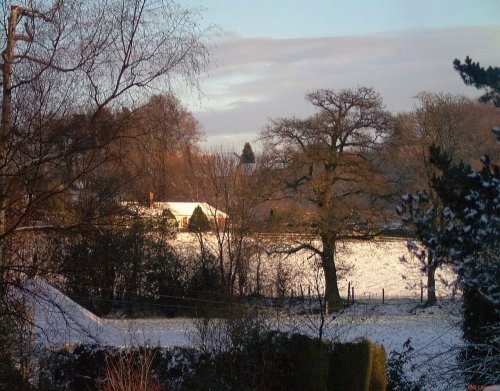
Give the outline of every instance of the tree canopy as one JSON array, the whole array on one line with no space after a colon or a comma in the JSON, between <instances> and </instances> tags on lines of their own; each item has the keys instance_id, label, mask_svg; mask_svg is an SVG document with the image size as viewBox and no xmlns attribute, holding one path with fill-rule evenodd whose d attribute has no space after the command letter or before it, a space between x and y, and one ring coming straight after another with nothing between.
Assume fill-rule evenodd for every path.
<instances>
[{"instance_id":1,"label":"tree canopy","mask_svg":"<svg viewBox=\"0 0 500 391\"><path fill-rule=\"evenodd\" d=\"M309 233L321 236L322 248L316 247L312 241L304 242L294 250L307 249L320 256L325 277L326 289L325 297L331 309L342 306L337 284L337 272L335 262L337 241L345 238L364 237L371 234L377 219L377 199L386 191L383 177L375 172L372 162L375 155L385 137L390 134L392 127L392 115L384 109L381 97L371 88L362 87L355 89L336 90L323 89L308 93L305 98L317 108L317 114L305 119L281 118L271 120L260 134L265 146L265 157L274 168L277 180L282 183L282 195L296 201L301 207L300 223L310 227Z\"/></svg>"},{"instance_id":2,"label":"tree canopy","mask_svg":"<svg viewBox=\"0 0 500 391\"><path fill-rule=\"evenodd\" d=\"M490 66L487 68L481 67L479 62L475 62L467 55L463 64L458 58L453 61L454 68L459 72L465 84L474 86L479 89L485 89L486 93L480 97L480 100L484 102L492 102L496 107L500 107L500 67L494 67Z\"/></svg>"},{"instance_id":3,"label":"tree canopy","mask_svg":"<svg viewBox=\"0 0 500 391\"><path fill-rule=\"evenodd\" d=\"M189 220L188 225L188 229L193 232L200 233L208 231L211 229L210 221L199 205L194 209L194 210Z\"/></svg>"},{"instance_id":4,"label":"tree canopy","mask_svg":"<svg viewBox=\"0 0 500 391\"><path fill-rule=\"evenodd\" d=\"M255 155L250 144L246 142L242 151L242 153L240 156L240 162L244 164L255 163Z\"/></svg>"}]
</instances>

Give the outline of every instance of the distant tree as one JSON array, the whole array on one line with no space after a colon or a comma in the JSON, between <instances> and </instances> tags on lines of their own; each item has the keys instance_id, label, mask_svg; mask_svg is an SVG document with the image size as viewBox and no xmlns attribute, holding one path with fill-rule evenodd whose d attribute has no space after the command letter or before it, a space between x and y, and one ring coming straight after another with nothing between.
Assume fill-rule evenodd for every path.
<instances>
[{"instance_id":1,"label":"distant tree","mask_svg":"<svg viewBox=\"0 0 500 391\"><path fill-rule=\"evenodd\" d=\"M465 84L474 86L478 89L485 89L486 93L480 97L480 100L484 102L492 102L496 107L500 107L500 67L494 67L490 66L486 69L480 66L479 62L474 62L468 55L462 64L460 60L456 59L453 62L454 67L460 74Z\"/></svg>"},{"instance_id":2,"label":"distant tree","mask_svg":"<svg viewBox=\"0 0 500 391\"><path fill-rule=\"evenodd\" d=\"M483 168L478 171L463 163L454 164L449 156L439 148L433 147L430 154L430 161L439 171L432 179L432 188L444 207L440 211L435 208L425 193L405 196L405 205L408 217L415 226L417 237L434 255L432 265L450 264L458 275L457 282L463 291L463 332L467 345L462 357L463 369L468 378L469 384L485 385L498 383L500 345L497 340L500 327L500 315L498 310L500 303L500 291L498 283L500 278L500 172L487 157L482 158ZM441 225L435 225L437 213L440 216Z\"/></svg>"},{"instance_id":3,"label":"distant tree","mask_svg":"<svg viewBox=\"0 0 500 391\"><path fill-rule=\"evenodd\" d=\"M436 220L425 229L441 229L443 221L439 212L443 209L442 202L432 187L432 180L438 172L438 168L430 162L430 146L438 147L445 151L453 162L475 162L478 153L493 152L493 148L488 140L491 127L499 117L489 112L489 108L497 111L490 105L474 102L460 95L442 94L423 92L418 95L418 106L411 112L397 117L396 127L400 140L398 151L401 161L394 165L409 178L406 191L417 192L425 192L429 202L433 205L436 210L435 216ZM411 251L423 263L423 269L427 276L427 300L426 305L433 305L437 303L435 276L437 266L433 261L432 249L410 246ZM416 228L406 219L410 228ZM477 133L477 137L472 136Z\"/></svg>"},{"instance_id":4,"label":"distant tree","mask_svg":"<svg viewBox=\"0 0 500 391\"><path fill-rule=\"evenodd\" d=\"M259 221L259 208L266 199L269 192L268 172L260 166L260 161L252 169L252 175L248 175L247 167L234 158L233 154L221 149L215 149L190 161L193 180L200 184L200 196L213 207L210 211L210 217L213 223L213 234L217 243L215 251L221 280L228 294L237 294L242 295L250 293L251 286L254 281L249 276L250 264L260 249L255 232L263 228ZM229 214L230 224L226 218L221 218L221 210Z\"/></svg>"},{"instance_id":5,"label":"distant tree","mask_svg":"<svg viewBox=\"0 0 500 391\"><path fill-rule=\"evenodd\" d=\"M337 91L325 89L307 93L307 100L317 108L317 114L305 119L283 118L272 120L261 133L261 138L265 144L266 158L276 175L276 180L282 184L282 196L292 198L299 206L301 226L312 236L303 236L302 241L288 252L308 250L320 257L325 279L325 296L329 312L343 306L338 287L337 264L337 246L340 240L371 237L380 225L378 199L386 193L385 179L375 171L372 162L378 150L382 148L384 139L390 134L392 127L392 116L384 108L381 98L373 89L363 87ZM314 240L319 235L322 247L317 246Z\"/></svg>"},{"instance_id":6,"label":"distant tree","mask_svg":"<svg viewBox=\"0 0 500 391\"><path fill-rule=\"evenodd\" d=\"M244 164L255 163L255 155L252 149L250 143L246 142L242 151L242 153L240 157L240 162Z\"/></svg>"},{"instance_id":7,"label":"distant tree","mask_svg":"<svg viewBox=\"0 0 500 391\"><path fill-rule=\"evenodd\" d=\"M189 196L189 191L184 184L183 157L186 150L196 150L197 144L201 137L201 131L198 123L191 113L187 110L177 98L170 94L152 96L147 103L133 111L123 111L117 114L124 136L118 143L114 143L112 153L119 157L118 164L111 164L109 168L117 178L122 178L129 181L125 197L130 200L141 201L146 195L149 190L153 192L156 200L160 201L182 199Z\"/></svg>"},{"instance_id":8,"label":"distant tree","mask_svg":"<svg viewBox=\"0 0 500 391\"><path fill-rule=\"evenodd\" d=\"M194 210L189 220L188 227L189 230L196 233L201 233L205 232L210 231L211 227L210 222L208 218L199 205L194 209Z\"/></svg>"}]
</instances>

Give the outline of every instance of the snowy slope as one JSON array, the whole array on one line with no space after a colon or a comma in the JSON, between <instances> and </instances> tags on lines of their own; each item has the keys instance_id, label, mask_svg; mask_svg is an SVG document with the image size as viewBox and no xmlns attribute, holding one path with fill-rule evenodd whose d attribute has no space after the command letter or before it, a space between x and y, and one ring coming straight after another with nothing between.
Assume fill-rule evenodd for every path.
<instances>
[{"instance_id":1,"label":"snowy slope","mask_svg":"<svg viewBox=\"0 0 500 391\"><path fill-rule=\"evenodd\" d=\"M115 345L120 344L123 339L121 332L104 322L98 317L75 302L43 280L29 280L24 286L21 293L30 312L34 326L35 340L45 345L60 345L82 343L98 343Z\"/></svg>"}]
</instances>

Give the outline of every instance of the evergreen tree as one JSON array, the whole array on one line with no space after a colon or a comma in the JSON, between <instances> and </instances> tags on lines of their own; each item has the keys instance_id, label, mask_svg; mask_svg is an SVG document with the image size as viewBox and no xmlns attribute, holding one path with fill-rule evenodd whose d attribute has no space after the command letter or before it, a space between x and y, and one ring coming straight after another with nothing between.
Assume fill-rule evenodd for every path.
<instances>
[{"instance_id":1,"label":"evergreen tree","mask_svg":"<svg viewBox=\"0 0 500 391\"><path fill-rule=\"evenodd\" d=\"M211 229L211 226L208 218L199 205L194 209L194 210L192 215L189 220L188 227L189 230L196 233L200 233L208 231Z\"/></svg>"},{"instance_id":2,"label":"evergreen tree","mask_svg":"<svg viewBox=\"0 0 500 391\"><path fill-rule=\"evenodd\" d=\"M240 162L244 164L255 163L255 155L252 149L250 143L246 142L242 151L242 153L240 157Z\"/></svg>"},{"instance_id":3,"label":"evergreen tree","mask_svg":"<svg viewBox=\"0 0 500 391\"><path fill-rule=\"evenodd\" d=\"M496 107L500 107L500 67L492 67L490 66L486 69L480 66L479 62L473 62L471 58L467 56L463 64L456 58L453 63L454 67L460 74L465 84L474 86L479 89L485 89L486 93L479 98L483 102L490 102L494 103Z\"/></svg>"},{"instance_id":4,"label":"evergreen tree","mask_svg":"<svg viewBox=\"0 0 500 391\"><path fill-rule=\"evenodd\" d=\"M432 186L443 205L441 216L443 223L439 227L434 225L436 210L425 194L421 193L415 196L409 195L404 197L404 207L401 211L414 226L417 238L427 247L431 249L434 255L434 265L446 263L451 264L458 277L458 282L463 291L463 307L464 311L463 332L468 346L462 357L465 372L471 384L486 385L495 380L495 373L500 373L498 333L500 325L500 289L498 284L500 276L500 172L497 166L492 165L488 157L482 158L483 167L481 171L476 171L463 163L453 164L451 158L439 148L433 147L430 153L430 161L441 173L433 177Z\"/></svg>"}]
</instances>

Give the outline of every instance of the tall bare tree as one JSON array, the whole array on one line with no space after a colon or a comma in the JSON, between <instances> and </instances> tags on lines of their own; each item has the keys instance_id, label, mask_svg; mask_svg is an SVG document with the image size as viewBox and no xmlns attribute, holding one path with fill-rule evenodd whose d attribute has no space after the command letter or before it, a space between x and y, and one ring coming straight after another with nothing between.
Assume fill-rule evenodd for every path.
<instances>
[{"instance_id":1,"label":"tall bare tree","mask_svg":"<svg viewBox=\"0 0 500 391\"><path fill-rule=\"evenodd\" d=\"M48 0L28 1L8 8L4 1L2 20L3 34L0 42L3 48L2 74L3 78L2 115L0 134L0 248L12 233L21 231L60 228L49 216L33 222L33 216L48 200L65 194L77 184L83 175L93 171L109 158L106 147L120 135L121 127L101 122L106 109L140 104L151 91L166 92L179 83L197 87L198 77L208 64L209 54L203 39L208 32L197 25L197 12L184 9L171 0L115 0L95 1L61 0L53 2ZM84 114L84 126L78 126L79 134L68 118L76 119L79 114ZM68 161L72 161L74 170L60 175ZM5 254L0 254L1 266Z\"/></svg>"},{"instance_id":2,"label":"tall bare tree","mask_svg":"<svg viewBox=\"0 0 500 391\"><path fill-rule=\"evenodd\" d=\"M193 116L181 103L178 99L171 95L154 95L146 104L133 111L123 110L117 117L117 121L122 127L124 135L120 140L113 145L113 153L119 158L112 166L113 171L117 177L121 177L129 182L125 194L128 200L142 200L149 192L153 192L156 200L160 201L187 200L189 193L185 186L185 179L182 161L187 150L196 150L198 141L202 138L199 124Z\"/></svg>"},{"instance_id":3,"label":"tall bare tree","mask_svg":"<svg viewBox=\"0 0 500 391\"><path fill-rule=\"evenodd\" d=\"M216 247L215 252L218 262L220 276L227 293L241 295L249 293L250 281L249 282L250 262L260 249L258 237L260 215L259 208L268 197L269 188L267 184L268 177L258 162L253 164L244 164L236 153L218 149L191 157L191 176L198 185L198 197L202 200L209 203L215 208L211 217L213 221L213 230L216 241ZM217 211L223 211L229 215L229 221L218 218Z\"/></svg>"},{"instance_id":4,"label":"tall bare tree","mask_svg":"<svg viewBox=\"0 0 500 391\"><path fill-rule=\"evenodd\" d=\"M385 111L380 97L372 88L361 88L336 91L327 89L314 91L307 94L307 100L317 108L317 113L307 119L281 118L272 120L261 133L269 159L273 162L283 181L283 195L294 198L301 207L304 224L308 226L311 234L319 236L322 246L318 248L313 241L304 240L291 251L307 249L320 256L325 278L325 296L329 312L342 306L337 281L336 256L337 245L340 240L352 238L368 238L376 225L377 196L383 195L385 183L383 177L375 174L369 157L375 153L391 130L392 118L389 112Z\"/></svg>"},{"instance_id":5,"label":"tall bare tree","mask_svg":"<svg viewBox=\"0 0 500 391\"><path fill-rule=\"evenodd\" d=\"M436 167L429 162L430 146L437 146L443 151L456 163L461 161L474 164L477 154L495 154L495 147L489 143L491 126L497 123L500 115L493 105L474 102L462 96L448 94L423 92L418 95L418 104L412 112L399 115L396 126L399 139L399 161L394 161L393 165L410 174L410 181L405 188L413 192L420 191L426 193L431 203L436 210L434 225L440 229L444 229L444 220L441 216L442 204L432 188L432 180L438 173ZM422 262L427 278L427 298L426 305L433 305L437 303L435 274L437 268L432 251L425 248L423 252L419 249L415 252Z\"/></svg>"}]
</instances>

